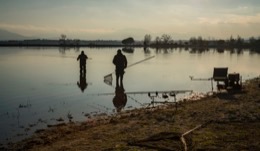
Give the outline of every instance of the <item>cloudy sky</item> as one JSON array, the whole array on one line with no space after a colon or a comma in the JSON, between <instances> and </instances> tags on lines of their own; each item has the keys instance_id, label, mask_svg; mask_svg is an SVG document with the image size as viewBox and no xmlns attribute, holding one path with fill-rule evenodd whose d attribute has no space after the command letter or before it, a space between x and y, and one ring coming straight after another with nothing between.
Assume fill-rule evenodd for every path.
<instances>
[{"instance_id":1,"label":"cloudy sky","mask_svg":"<svg viewBox=\"0 0 260 151\"><path fill-rule=\"evenodd\" d=\"M131 36L135 39L142 40L145 34L149 34L154 38L163 34L167 34L171 35L173 39L188 39L192 36L201 36L205 38L229 38L232 34L234 38L238 35L243 37L260 36L260 0L0 0L0 29L4 29L13 32L28 36L44 38L58 38L62 34L66 34L68 38L91 39L91 40L100 39L112 39L119 40Z\"/></svg>"}]
</instances>

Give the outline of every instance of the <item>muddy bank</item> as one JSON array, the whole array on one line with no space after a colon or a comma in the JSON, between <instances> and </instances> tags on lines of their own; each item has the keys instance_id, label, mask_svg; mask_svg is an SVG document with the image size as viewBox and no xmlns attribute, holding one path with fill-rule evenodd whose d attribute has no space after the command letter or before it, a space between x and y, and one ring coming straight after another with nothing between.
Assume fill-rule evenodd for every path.
<instances>
[{"instance_id":1,"label":"muddy bank","mask_svg":"<svg viewBox=\"0 0 260 151\"><path fill-rule=\"evenodd\" d=\"M2 149L25 150L109 150L184 150L185 148L188 150L260 150L260 91L258 79L253 79L244 83L242 92L219 93L194 101L182 101L176 106L175 104L165 105L153 108L145 109L138 109L122 113L111 117L105 116L87 122L62 124L50 127L44 130L39 130L31 137L15 144L9 144L8 148L1 147Z\"/></svg>"}]
</instances>

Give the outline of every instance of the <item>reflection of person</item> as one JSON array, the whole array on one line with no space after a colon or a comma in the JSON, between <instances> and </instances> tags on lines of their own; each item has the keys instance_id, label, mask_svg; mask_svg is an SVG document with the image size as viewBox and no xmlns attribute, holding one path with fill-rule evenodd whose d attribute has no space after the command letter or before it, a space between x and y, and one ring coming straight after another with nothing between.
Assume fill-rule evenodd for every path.
<instances>
[{"instance_id":1,"label":"reflection of person","mask_svg":"<svg viewBox=\"0 0 260 151\"><path fill-rule=\"evenodd\" d=\"M118 53L114 56L113 61L113 63L116 67L116 82L117 86L119 84L118 82L120 77L120 81L122 85L123 80L124 70L127 66L127 60L125 56L125 54L124 56L119 48L117 52Z\"/></svg>"},{"instance_id":2,"label":"reflection of person","mask_svg":"<svg viewBox=\"0 0 260 151\"><path fill-rule=\"evenodd\" d=\"M84 91L87 87L88 85L86 81L86 74L85 73L81 73L80 71L80 79L77 83L78 87L80 88L83 93Z\"/></svg>"},{"instance_id":3,"label":"reflection of person","mask_svg":"<svg viewBox=\"0 0 260 151\"><path fill-rule=\"evenodd\" d=\"M86 71L86 60L88 59L87 55L85 55L83 50L82 50L80 55L78 56L77 60L80 60L80 73L83 72L84 72L85 75Z\"/></svg>"},{"instance_id":4,"label":"reflection of person","mask_svg":"<svg viewBox=\"0 0 260 151\"><path fill-rule=\"evenodd\" d=\"M116 108L117 112L120 112L125 106L127 102L127 95L125 93L124 86L123 88L123 83L120 84L122 85L117 85L115 89L115 95L113 99L113 103Z\"/></svg>"}]
</instances>

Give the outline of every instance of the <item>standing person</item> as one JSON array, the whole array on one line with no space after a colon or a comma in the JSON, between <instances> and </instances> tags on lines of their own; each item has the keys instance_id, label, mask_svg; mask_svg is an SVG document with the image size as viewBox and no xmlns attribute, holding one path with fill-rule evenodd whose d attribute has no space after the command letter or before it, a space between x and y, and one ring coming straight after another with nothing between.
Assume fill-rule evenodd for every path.
<instances>
[{"instance_id":1,"label":"standing person","mask_svg":"<svg viewBox=\"0 0 260 151\"><path fill-rule=\"evenodd\" d=\"M127 66L127 60L125 56L125 54L124 56L119 48L116 55L115 55L113 59L113 63L116 67L116 85L118 85L119 79L120 77L120 81L122 85L123 80L124 70Z\"/></svg>"},{"instance_id":2,"label":"standing person","mask_svg":"<svg viewBox=\"0 0 260 151\"><path fill-rule=\"evenodd\" d=\"M80 60L80 73L82 73L82 71L85 75L86 71L86 60L88 59L87 55L85 55L83 50L82 50L80 55L78 56L77 60Z\"/></svg>"}]
</instances>

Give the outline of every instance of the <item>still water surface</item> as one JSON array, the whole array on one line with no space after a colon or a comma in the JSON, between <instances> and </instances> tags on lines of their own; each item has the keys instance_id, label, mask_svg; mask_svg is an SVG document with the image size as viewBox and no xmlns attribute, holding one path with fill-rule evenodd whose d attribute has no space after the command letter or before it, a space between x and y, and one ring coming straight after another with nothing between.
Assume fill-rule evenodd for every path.
<instances>
[{"instance_id":1,"label":"still water surface","mask_svg":"<svg viewBox=\"0 0 260 151\"><path fill-rule=\"evenodd\" d=\"M33 133L37 129L44 128L48 125L60 123L57 119L64 119L60 122L69 122L68 114L72 116L72 121L86 121L91 116L102 113L113 114L117 112L116 108L113 103L115 88L115 80L111 86L104 83L104 76L114 71L114 66L112 60L118 48L89 48L71 49L63 50L56 47L39 48L35 47L26 48L12 47L0 47L0 134L0 143L16 140L26 137ZM129 65L149 57L156 56L153 58L128 68L124 77L124 88L126 92L149 91L190 90L197 92L206 92L211 91L211 83L208 81L191 81L189 76L193 76L196 78L208 78L212 77L214 67L228 67L228 73L238 72L242 75L243 81L260 75L259 65L260 63L260 55L246 50L235 52L225 51L220 53L213 49L203 52L194 52L190 50L175 49L169 50L158 50L152 49L145 51L141 48L135 48L134 53L129 53L123 52L127 57ZM90 59L87 62L87 69L86 78L87 86L83 92L77 84L80 80L79 67L79 63L76 59L83 49ZM151 99L145 94L129 94L123 110L125 110L142 107L142 104L150 103ZM177 100L182 98L189 94L177 95ZM110 95L99 95L103 93L113 93ZM116 75L113 75L114 80Z\"/></svg>"}]
</instances>

